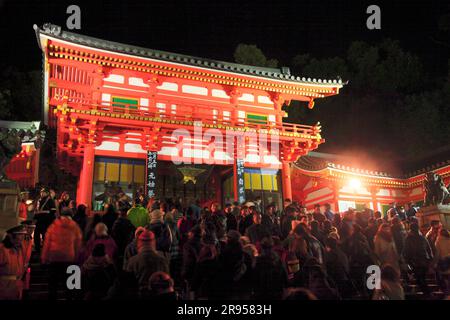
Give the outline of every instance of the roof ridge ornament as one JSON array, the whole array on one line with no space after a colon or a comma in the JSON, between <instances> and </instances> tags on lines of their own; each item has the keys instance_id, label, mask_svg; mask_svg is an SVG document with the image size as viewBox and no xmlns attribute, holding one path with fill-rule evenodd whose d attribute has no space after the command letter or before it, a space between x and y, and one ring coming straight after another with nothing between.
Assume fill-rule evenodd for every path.
<instances>
[{"instance_id":1,"label":"roof ridge ornament","mask_svg":"<svg viewBox=\"0 0 450 320\"><path fill-rule=\"evenodd\" d=\"M60 36L62 31L62 29L60 26L49 23L45 23L43 26L43 28L45 32L56 36Z\"/></svg>"}]
</instances>

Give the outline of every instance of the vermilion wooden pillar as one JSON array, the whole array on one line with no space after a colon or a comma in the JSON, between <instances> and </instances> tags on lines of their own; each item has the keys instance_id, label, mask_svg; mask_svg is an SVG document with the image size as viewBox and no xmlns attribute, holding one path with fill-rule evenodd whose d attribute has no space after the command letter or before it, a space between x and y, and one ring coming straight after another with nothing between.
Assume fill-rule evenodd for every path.
<instances>
[{"instance_id":1,"label":"vermilion wooden pillar","mask_svg":"<svg viewBox=\"0 0 450 320\"><path fill-rule=\"evenodd\" d=\"M79 186L77 194L77 203L86 205L90 209L92 209L92 188L93 184L94 164L94 144L86 144L84 148L83 164L82 167L79 179Z\"/></svg>"},{"instance_id":2,"label":"vermilion wooden pillar","mask_svg":"<svg viewBox=\"0 0 450 320\"><path fill-rule=\"evenodd\" d=\"M288 198L292 200L292 187L291 182L290 167L289 162L285 161L282 161L282 181L283 193L283 197L284 199Z\"/></svg>"}]
</instances>

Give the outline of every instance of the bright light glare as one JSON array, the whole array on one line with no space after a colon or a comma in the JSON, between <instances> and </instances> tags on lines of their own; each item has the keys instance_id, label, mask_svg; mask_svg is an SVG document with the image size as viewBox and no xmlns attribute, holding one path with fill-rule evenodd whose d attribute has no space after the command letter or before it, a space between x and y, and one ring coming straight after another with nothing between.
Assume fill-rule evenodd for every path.
<instances>
[{"instance_id":1,"label":"bright light glare","mask_svg":"<svg viewBox=\"0 0 450 320\"><path fill-rule=\"evenodd\" d=\"M349 182L350 187L354 189L357 189L361 187L361 181L358 179L351 179Z\"/></svg>"}]
</instances>

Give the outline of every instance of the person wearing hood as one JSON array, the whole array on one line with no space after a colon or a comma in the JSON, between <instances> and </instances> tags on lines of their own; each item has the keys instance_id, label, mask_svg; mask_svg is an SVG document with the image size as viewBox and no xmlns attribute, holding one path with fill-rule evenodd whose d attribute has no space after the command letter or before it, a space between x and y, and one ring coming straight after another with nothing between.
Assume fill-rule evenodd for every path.
<instances>
[{"instance_id":1,"label":"person wearing hood","mask_svg":"<svg viewBox=\"0 0 450 320\"><path fill-rule=\"evenodd\" d=\"M95 228L95 232L91 239L87 242L86 247L85 255L84 256L85 260L91 255L95 246L100 243L104 245L106 252L111 259L115 259L117 254L117 246L114 240L108 233L108 227L103 223L98 223Z\"/></svg>"},{"instance_id":2,"label":"person wearing hood","mask_svg":"<svg viewBox=\"0 0 450 320\"><path fill-rule=\"evenodd\" d=\"M145 229L139 236L137 240L138 254L130 258L126 267L126 271L132 273L138 282L140 294L145 294L148 289L149 280L152 274L159 271L169 273L169 261L156 250L156 241L155 234L151 231Z\"/></svg>"},{"instance_id":3,"label":"person wearing hood","mask_svg":"<svg viewBox=\"0 0 450 320\"><path fill-rule=\"evenodd\" d=\"M6 230L6 236L0 244L0 300L22 300L23 284L22 280L25 272L25 261L26 259L24 249L24 243L27 233L23 226L17 226Z\"/></svg>"},{"instance_id":4,"label":"person wearing hood","mask_svg":"<svg viewBox=\"0 0 450 320\"><path fill-rule=\"evenodd\" d=\"M67 277L66 270L69 265L77 264L78 259L82 243L82 236L81 231L78 225L71 217L72 211L68 208L64 208L61 213L61 216L52 223L48 229L43 247L41 257L42 264L48 265L49 271L49 299L51 300L56 299L58 283Z\"/></svg>"},{"instance_id":5,"label":"person wearing hood","mask_svg":"<svg viewBox=\"0 0 450 320\"><path fill-rule=\"evenodd\" d=\"M83 283L82 287L84 291L84 300L103 300L107 295L109 290L113 285L117 275L112 259L105 253L105 245L101 243L95 245L92 253L82 266L82 279Z\"/></svg>"},{"instance_id":6,"label":"person wearing hood","mask_svg":"<svg viewBox=\"0 0 450 320\"><path fill-rule=\"evenodd\" d=\"M124 253L123 261L123 265L122 269L125 270L127 265L130 258L134 256L138 253L137 240L142 232L146 231L147 230L143 227L137 227L134 233L134 238L127 246Z\"/></svg>"}]
</instances>

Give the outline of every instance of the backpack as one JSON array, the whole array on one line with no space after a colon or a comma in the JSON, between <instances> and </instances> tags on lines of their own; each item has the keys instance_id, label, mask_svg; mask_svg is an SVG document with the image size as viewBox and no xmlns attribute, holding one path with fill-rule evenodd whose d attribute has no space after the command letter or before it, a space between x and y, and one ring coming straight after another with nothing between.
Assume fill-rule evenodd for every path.
<instances>
[{"instance_id":1,"label":"backpack","mask_svg":"<svg viewBox=\"0 0 450 320\"><path fill-rule=\"evenodd\" d=\"M157 251L166 252L170 252L170 250L172 243L172 234L169 227L162 223L160 224L151 226L150 229L155 234L156 242L156 247Z\"/></svg>"}]
</instances>

